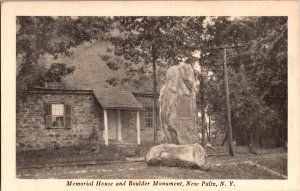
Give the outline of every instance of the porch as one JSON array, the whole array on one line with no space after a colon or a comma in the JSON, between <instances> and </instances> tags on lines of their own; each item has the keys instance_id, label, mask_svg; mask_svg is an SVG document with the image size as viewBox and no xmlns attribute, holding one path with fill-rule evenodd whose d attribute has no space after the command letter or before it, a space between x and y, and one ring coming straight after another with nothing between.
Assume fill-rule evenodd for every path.
<instances>
[{"instance_id":1,"label":"porch","mask_svg":"<svg viewBox=\"0 0 300 191\"><path fill-rule=\"evenodd\" d=\"M136 144L140 145L141 143L141 127L140 110L124 110L124 107L121 111L121 109L116 110L108 109L104 109L103 112L103 126L104 124L103 137L104 143L105 145L112 144L118 144L129 145Z\"/></svg>"},{"instance_id":2,"label":"porch","mask_svg":"<svg viewBox=\"0 0 300 191\"><path fill-rule=\"evenodd\" d=\"M141 144L141 126L140 111L144 108L137 100L131 92L123 91L94 91L95 96L101 106L103 115L103 139L105 145L114 144Z\"/></svg>"}]
</instances>

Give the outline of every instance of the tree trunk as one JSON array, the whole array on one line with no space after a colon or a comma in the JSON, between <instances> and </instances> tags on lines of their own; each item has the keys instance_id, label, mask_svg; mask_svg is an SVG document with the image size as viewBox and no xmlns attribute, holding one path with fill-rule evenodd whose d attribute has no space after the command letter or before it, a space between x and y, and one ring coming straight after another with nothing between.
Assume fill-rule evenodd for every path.
<instances>
[{"instance_id":1,"label":"tree trunk","mask_svg":"<svg viewBox=\"0 0 300 191\"><path fill-rule=\"evenodd\" d=\"M209 119L208 130L209 134L208 132L208 140L210 144L211 142L211 117L209 114L208 119Z\"/></svg>"},{"instance_id":2,"label":"tree trunk","mask_svg":"<svg viewBox=\"0 0 300 191\"><path fill-rule=\"evenodd\" d=\"M224 64L223 68L224 74L224 83L225 87L226 103L226 110L227 118L228 134L228 138L229 154L232 156L234 156L232 141L232 134L231 117L231 112L230 108L229 93L228 76L227 71L226 54L226 50L224 47Z\"/></svg>"},{"instance_id":3,"label":"tree trunk","mask_svg":"<svg viewBox=\"0 0 300 191\"><path fill-rule=\"evenodd\" d=\"M204 148L206 144L206 133L205 116L205 107L204 90L204 79L203 75L200 75L200 89L201 105L201 120L202 136L201 144ZM200 65L200 67L202 73L203 65L203 54L201 50Z\"/></svg>"},{"instance_id":4,"label":"tree trunk","mask_svg":"<svg viewBox=\"0 0 300 191\"><path fill-rule=\"evenodd\" d=\"M154 137L154 144L157 144L157 88L156 71L156 56L155 51L156 51L154 46L152 43L152 59L153 75L153 121Z\"/></svg>"},{"instance_id":5,"label":"tree trunk","mask_svg":"<svg viewBox=\"0 0 300 191\"><path fill-rule=\"evenodd\" d=\"M257 153L254 149L254 136L253 138L254 134L253 129L250 129L249 132L249 151L252 155L253 154L257 155Z\"/></svg>"},{"instance_id":6,"label":"tree trunk","mask_svg":"<svg viewBox=\"0 0 300 191\"><path fill-rule=\"evenodd\" d=\"M253 135L250 129L249 138L249 147L253 147Z\"/></svg>"}]
</instances>

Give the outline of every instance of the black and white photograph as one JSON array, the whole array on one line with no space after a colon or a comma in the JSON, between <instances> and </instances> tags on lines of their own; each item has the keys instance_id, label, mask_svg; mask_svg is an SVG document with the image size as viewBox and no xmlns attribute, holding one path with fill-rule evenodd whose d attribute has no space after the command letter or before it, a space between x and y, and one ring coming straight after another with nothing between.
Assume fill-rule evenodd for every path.
<instances>
[{"instance_id":1,"label":"black and white photograph","mask_svg":"<svg viewBox=\"0 0 300 191\"><path fill-rule=\"evenodd\" d=\"M177 16L105 17L39 17L19 16L17 20L16 48L17 52L16 148L17 178L51 178L158 179L162 178L197 179L201 178L220 179L287 179L287 44L287 17L245 17L213 16L181 17Z\"/></svg>"},{"instance_id":2,"label":"black and white photograph","mask_svg":"<svg viewBox=\"0 0 300 191\"><path fill-rule=\"evenodd\" d=\"M123 8L116 1L114 5L102 4L116 12L95 14L91 3L91 13L72 10L74 12L41 13L57 4L49 4L49 8L33 9L32 14L22 11L11 14L10 24L15 27L13 31L0 34L13 39L7 47L13 54L1 53L5 57L11 54L14 58L1 63L12 70L9 74L2 70L1 84L6 84L7 91L2 89L4 97L9 97L11 101L1 100L1 122L8 121L1 128L10 128L8 134L2 132L4 153L13 156L6 164L13 167L8 177L19 183L15 187L39 181L64 188L89 189L129 188L136 189L166 188L171 189L240 189L252 182L259 181L265 186L255 188L273 188L277 185L279 189L300 188L295 181L298 174L292 166L297 167L299 156L297 149L299 131L297 122L299 112L298 87L299 77L297 37L295 23L297 14L271 14L267 12L262 14L237 13L228 11L195 13L191 6L176 14L169 11L158 11L159 14L135 12L134 2L124 2L125 12L117 12ZM9 83L14 94L7 95ZM73 3L74 7L88 4ZM41 190L41 186L30 188ZM233 11L239 6L233 5ZM198 5L206 5L204 1ZM61 4L60 9L67 5Z\"/></svg>"}]
</instances>

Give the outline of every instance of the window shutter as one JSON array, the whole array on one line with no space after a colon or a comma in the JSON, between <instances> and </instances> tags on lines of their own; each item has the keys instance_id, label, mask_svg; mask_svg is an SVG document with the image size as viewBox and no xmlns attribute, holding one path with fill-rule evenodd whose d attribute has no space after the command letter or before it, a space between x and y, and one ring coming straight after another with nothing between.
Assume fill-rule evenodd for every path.
<instances>
[{"instance_id":1,"label":"window shutter","mask_svg":"<svg viewBox=\"0 0 300 191\"><path fill-rule=\"evenodd\" d=\"M67 104L65 104L65 128L71 128L71 106Z\"/></svg>"},{"instance_id":2,"label":"window shutter","mask_svg":"<svg viewBox=\"0 0 300 191\"><path fill-rule=\"evenodd\" d=\"M51 104L46 104L44 105L45 121L45 128L51 128L52 126L52 113L51 113L52 111Z\"/></svg>"}]
</instances>

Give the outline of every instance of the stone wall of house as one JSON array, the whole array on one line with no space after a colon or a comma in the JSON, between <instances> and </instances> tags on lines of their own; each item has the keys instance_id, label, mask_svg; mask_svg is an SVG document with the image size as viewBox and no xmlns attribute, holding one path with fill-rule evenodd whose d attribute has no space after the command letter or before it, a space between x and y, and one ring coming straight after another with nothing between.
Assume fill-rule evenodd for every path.
<instances>
[{"instance_id":1,"label":"stone wall of house","mask_svg":"<svg viewBox=\"0 0 300 191\"><path fill-rule=\"evenodd\" d=\"M152 144L154 140L154 132L153 128L149 128L145 129L142 129L141 132L141 144ZM161 129L158 129L157 132L157 137L158 143L161 143L162 141Z\"/></svg>"},{"instance_id":2,"label":"stone wall of house","mask_svg":"<svg viewBox=\"0 0 300 191\"><path fill-rule=\"evenodd\" d=\"M117 123L118 117L117 119L118 115L117 110L109 110L107 111L108 125L109 132L108 135L109 139L111 139L116 140L117 138L117 131L118 121Z\"/></svg>"},{"instance_id":3,"label":"stone wall of house","mask_svg":"<svg viewBox=\"0 0 300 191\"><path fill-rule=\"evenodd\" d=\"M137 139L136 116L137 116L136 111L122 111L121 113L122 133L122 138L124 142L133 143L137 143ZM154 133L153 128L146 128L145 125L144 117L144 113L141 109L140 114L140 118L141 138L141 144L144 144L153 143L153 141ZM159 119L158 121L158 141L161 142L161 132L159 123Z\"/></svg>"},{"instance_id":4,"label":"stone wall of house","mask_svg":"<svg viewBox=\"0 0 300 191\"><path fill-rule=\"evenodd\" d=\"M16 120L16 138L17 150L31 150L49 148L57 146L61 147L77 145L90 142L99 141L103 142L103 131L104 127L103 116L103 110L92 94L83 94L77 93L69 94L59 93L61 94L47 93L18 93L17 97ZM67 104L71 106L71 129L62 128L48 129L45 126L45 104L54 102ZM136 111L122 110L121 114L122 134L123 142L132 143L137 143L136 115ZM153 143L153 128L146 128L144 120L144 111L141 109L140 114L141 140L141 144ZM109 138L111 140L117 140L117 110L108 110L107 113L108 118ZM159 117L158 120L158 140L161 141L161 135Z\"/></svg>"},{"instance_id":5,"label":"stone wall of house","mask_svg":"<svg viewBox=\"0 0 300 191\"><path fill-rule=\"evenodd\" d=\"M137 130L136 115L137 117L136 111L128 111L122 110L121 113L122 134L122 139L124 142L131 143L137 143Z\"/></svg>"},{"instance_id":6,"label":"stone wall of house","mask_svg":"<svg viewBox=\"0 0 300 191\"><path fill-rule=\"evenodd\" d=\"M42 149L57 146L68 146L77 145L86 142L103 139L102 133L103 131L103 111L95 98L90 94L66 94L22 93L18 93L16 107L16 142L17 150L27 150ZM57 102L71 105L71 129L62 128L50 129L45 128L45 121L44 104L53 102Z\"/></svg>"}]
</instances>

